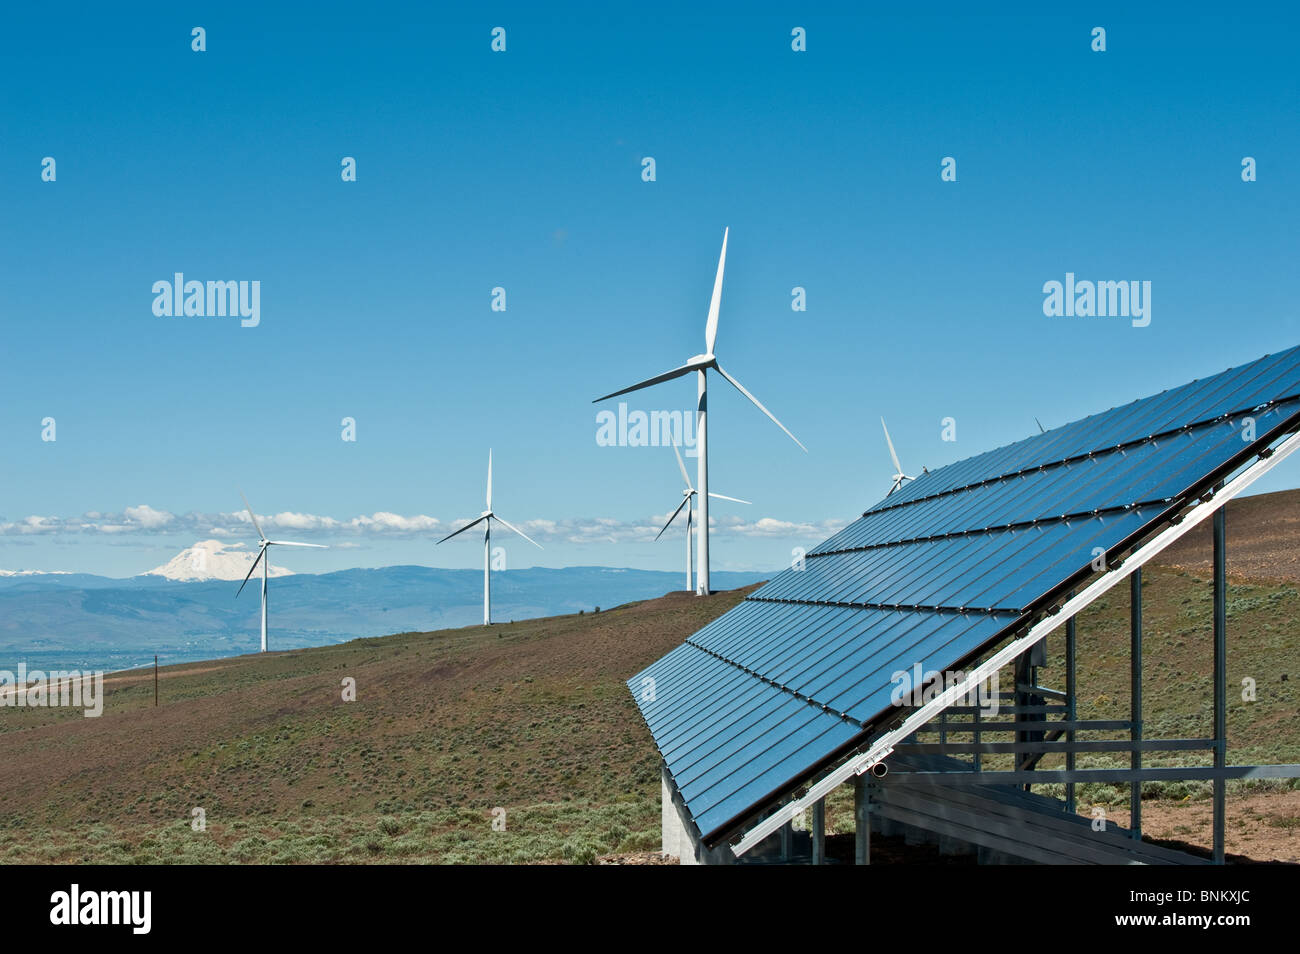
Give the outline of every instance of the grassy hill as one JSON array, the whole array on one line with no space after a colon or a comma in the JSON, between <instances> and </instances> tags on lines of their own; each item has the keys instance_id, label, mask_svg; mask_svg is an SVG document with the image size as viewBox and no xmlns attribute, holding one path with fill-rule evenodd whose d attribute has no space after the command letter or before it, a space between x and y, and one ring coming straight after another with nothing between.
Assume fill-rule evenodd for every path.
<instances>
[{"instance_id":1,"label":"grassy hill","mask_svg":"<svg viewBox=\"0 0 1300 954\"><path fill-rule=\"evenodd\" d=\"M88 720L77 710L0 708L0 862L587 862L605 853L651 852L659 844L658 755L623 681L741 599L753 587L700 599L679 593L602 612L360 640L334 646L168 667L161 670L161 705L154 709L152 675L111 676L103 717ZM1300 506L1300 493L1243 500L1230 511L1229 672L1230 761L1300 762L1300 598L1286 534L1272 544L1250 547L1251 519L1259 535ZM1146 606L1147 737L1196 737L1210 734L1210 588L1195 540L1175 554L1177 566L1147 568ZM1080 710L1088 718L1123 718L1128 707L1128 589L1122 586L1080 618ZM1230 806L1229 850L1243 823L1289 835L1300 823L1293 808L1240 819ZM1147 794L1181 802L1203 799L1208 785L1149 786ZM1093 786L1081 798L1122 807L1127 791ZM1231 786L1239 799L1262 790L1296 795L1292 782ZM1062 684L1060 638L1051 643L1044 683ZM831 805L830 831L847 824L843 797ZM1242 702L1239 685L1247 675L1257 681L1258 700ZM356 679L356 702L342 701L342 680ZM195 808L205 812L206 831L191 829ZM495 808L505 809L505 831L493 830ZM1184 832L1188 841L1207 843L1209 830ZM1080 756L1080 765L1102 764L1105 756ZM1176 753L1184 763L1204 757Z\"/></svg>"},{"instance_id":2,"label":"grassy hill","mask_svg":"<svg viewBox=\"0 0 1300 954\"><path fill-rule=\"evenodd\" d=\"M742 598L740 590L702 600L682 593L592 614L354 641L336 646L163 668L160 681L161 706L154 708L152 676L110 677L103 716L88 720L76 709L0 709L0 758L13 769L0 775L0 861L206 862L459 861L589 861L600 853L658 848L659 826L657 755L623 681ZM343 678L356 679L357 701L342 702ZM191 830L194 808L205 811L206 832ZM492 809L505 808L505 832L494 831Z\"/></svg>"}]
</instances>

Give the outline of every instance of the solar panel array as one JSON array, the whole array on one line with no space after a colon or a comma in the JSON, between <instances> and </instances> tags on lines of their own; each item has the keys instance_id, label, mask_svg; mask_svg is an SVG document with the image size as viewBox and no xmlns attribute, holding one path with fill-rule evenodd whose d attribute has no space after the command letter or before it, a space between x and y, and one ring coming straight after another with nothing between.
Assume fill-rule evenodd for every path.
<instances>
[{"instance_id":1,"label":"solar panel array","mask_svg":"<svg viewBox=\"0 0 1300 954\"><path fill-rule=\"evenodd\" d=\"M870 740L874 725L892 714L893 674L920 664L924 670L948 671L1021 627L1086 574L1099 553L1117 551L1161 529L1178 509L1285 433L1300 428L1300 348L1294 348L939 469L903 486L808 554L802 568L789 568L628 682L683 800L705 840L720 836L801 784L821 766Z\"/></svg>"}]
</instances>

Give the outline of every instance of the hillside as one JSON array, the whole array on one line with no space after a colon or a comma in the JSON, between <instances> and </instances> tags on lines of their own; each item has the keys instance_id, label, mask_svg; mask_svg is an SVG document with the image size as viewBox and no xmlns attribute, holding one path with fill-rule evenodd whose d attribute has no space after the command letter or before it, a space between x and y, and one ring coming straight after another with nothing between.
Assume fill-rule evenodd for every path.
<instances>
[{"instance_id":1,"label":"hillside","mask_svg":"<svg viewBox=\"0 0 1300 954\"><path fill-rule=\"evenodd\" d=\"M251 583L237 600L238 581L184 582L150 575L121 580L54 575L0 578L0 668L14 669L21 660L31 668L123 669L151 663L154 653L165 663L217 658L256 651L259 645L260 593ZM373 569L353 569L324 574L294 574L272 580L269 586L270 647L278 650L304 648L394 632L441 629L482 623L482 571L406 566ZM681 584L680 573L601 567L536 568L494 572L492 584L494 620L506 621L588 611L658 596ZM755 582L760 573L715 573L715 586L726 589Z\"/></svg>"},{"instance_id":2,"label":"hillside","mask_svg":"<svg viewBox=\"0 0 1300 954\"><path fill-rule=\"evenodd\" d=\"M0 761L14 769L0 774L0 861L221 862L585 862L607 853L653 852L659 840L658 755L623 681L744 597L739 589L702 600L680 592L598 613L355 640L338 645L164 667L156 709L150 673L112 676L103 717L89 720L70 710L0 708ZM1230 690L1248 676L1258 682L1258 699L1248 704L1229 692L1230 761L1300 762L1300 590L1285 572L1291 540L1264 533L1297 498L1290 494L1247 499L1228 514L1236 548L1273 576L1251 580L1234 558L1228 608ZM1180 557L1189 568L1152 566L1146 570L1147 735L1186 738L1209 734L1210 586L1189 545ZM1121 718L1127 712L1127 595L1121 587L1080 618L1080 710L1086 718ZM1283 782L1230 783L1228 850L1258 858L1300 858L1300 786ZM1148 786L1147 833L1207 845L1207 785ZM1102 804L1122 824L1127 790L1088 785L1080 805ZM1044 684L1062 684L1060 637L1051 641ZM831 800L829 831L847 828L847 789ZM342 702L341 681L356 679L357 702ZM195 807L206 813L206 832L190 829ZM505 809L506 831L493 831L493 808ZM1249 528L1275 542L1250 546ZM1099 764L1109 756L1084 756L1080 765Z\"/></svg>"},{"instance_id":3,"label":"hillside","mask_svg":"<svg viewBox=\"0 0 1300 954\"><path fill-rule=\"evenodd\" d=\"M0 861L474 861L589 860L600 852L654 848L658 843L658 769L653 746L623 681L742 598L739 590L702 600L682 593L608 611L495 626L357 640L342 645L165 668L161 674L161 706L154 709L152 676L112 676L103 717L91 719L69 710L0 709L0 759L24 770L0 774ZM198 806L206 812L207 832L191 831L191 811ZM341 680L356 679L357 702L341 701ZM506 832L493 832L491 809L506 808Z\"/></svg>"},{"instance_id":4,"label":"hillside","mask_svg":"<svg viewBox=\"0 0 1300 954\"><path fill-rule=\"evenodd\" d=\"M1226 515L1227 567L1230 575L1259 580L1300 581L1300 489L1238 498L1229 502ZM1160 562L1167 565L1175 565L1207 576L1211 570L1212 526L1208 522L1196 528L1161 555Z\"/></svg>"}]
</instances>

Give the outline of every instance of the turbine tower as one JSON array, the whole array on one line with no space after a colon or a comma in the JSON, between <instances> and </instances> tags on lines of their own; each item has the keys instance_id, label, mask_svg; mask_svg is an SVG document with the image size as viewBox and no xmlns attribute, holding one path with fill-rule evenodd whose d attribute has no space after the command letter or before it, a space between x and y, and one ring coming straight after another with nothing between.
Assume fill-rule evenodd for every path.
<instances>
[{"instance_id":1,"label":"turbine tower","mask_svg":"<svg viewBox=\"0 0 1300 954\"><path fill-rule=\"evenodd\" d=\"M524 533L492 511L492 453L490 449L488 467L486 497L487 508L479 517L438 541L439 544L481 523L485 526L484 535L484 626L490 625L491 606L490 599L490 545L491 521L495 519L540 549L544 549Z\"/></svg>"},{"instance_id":2,"label":"turbine tower","mask_svg":"<svg viewBox=\"0 0 1300 954\"><path fill-rule=\"evenodd\" d=\"M886 495L887 497L900 488L904 482L914 480L911 476L906 475L903 470L883 417L881 421L885 437L895 469L892 487Z\"/></svg>"},{"instance_id":3,"label":"turbine tower","mask_svg":"<svg viewBox=\"0 0 1300 954\"><path fill-rule=\"evenodd\" d=\"M699 519L697 595L706 596L710 593L709 569L708 468L707 435L707 370L713 369L745 396L806 452L804 445L752 394L718 364L714 351L716 340L729 228L724 235L705 331L705 352L689 359L684 365L599 398L593 404L695 372L697 379L697 445L698 449L697 482Z\"/></svg>"},{"instance_id":4,"label":"turbine tower","mask_svg":"<svg viewBox=\"0 0 1300 954\"><path fill-rule=\"evenodd\" d=\"M241 491L241 496L251 521L259 536L259 548L258 553L236 595L237 599L260 561L263 569L261 591L261 652L265 653L268 649L267 630L267 601L269 566L269 548L274 545L309 548L328 548L324 545L285 541L274 541L267 539L246 498Z\"/></svg>"},{"instance_id":5,"label":"turbine tower","mask_svg":"<svg viewBox=\"0 0 1300 954\"><path fill-rule=\"evenodd\" d=\"M658 540L673 522L684 507L686 512L686 592L692 592L692 564L693 498L698 495L691 483L686 469L674 439L672 445L685 485L683 492L684 499L670 517L655 539ZM709 496L715 499L721 499L749 505L749 501L710 492Z\"/></svg>"}]
</instances>

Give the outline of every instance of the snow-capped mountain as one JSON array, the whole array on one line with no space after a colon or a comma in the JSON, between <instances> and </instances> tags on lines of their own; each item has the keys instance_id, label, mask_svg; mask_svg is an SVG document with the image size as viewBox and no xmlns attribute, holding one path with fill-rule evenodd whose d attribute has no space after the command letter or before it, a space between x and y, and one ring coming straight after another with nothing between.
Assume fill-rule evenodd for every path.
<instances>
[{"instance_id":1,"label":"snow-capped mountain","mask_svg":"<svg viewBox=\"0 0 1300 954\"><path fill-rule=\"evenodd\" d=\"M160 576L174 581L189 582L212 580L243 580L256 556L256 550L248 548L243 543L229 544L216 540L209 540L196 543L183 550L170 561L149 571L145 576ZM292 571L271 564L269 571L271 578L293 575Z\"/></svg>"}]
</instances>

